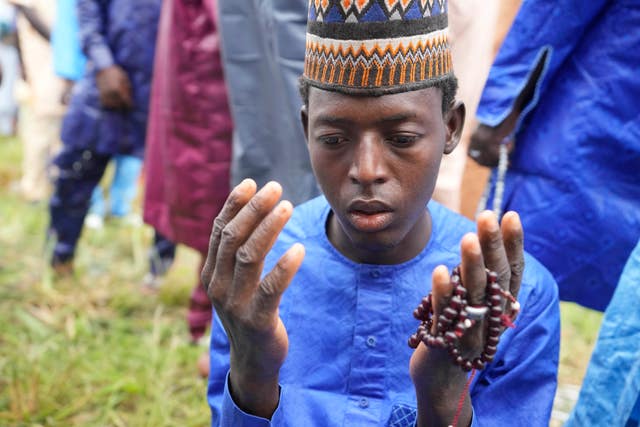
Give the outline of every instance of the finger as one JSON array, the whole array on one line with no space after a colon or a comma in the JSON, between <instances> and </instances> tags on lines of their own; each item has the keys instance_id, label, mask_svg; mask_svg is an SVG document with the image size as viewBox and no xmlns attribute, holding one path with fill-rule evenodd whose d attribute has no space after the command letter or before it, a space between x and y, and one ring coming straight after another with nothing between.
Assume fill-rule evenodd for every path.
<instances>
[{"instance_id":1,"label":"finger","mask_svg":"<svg viewBox=\"0 0 640 427\"><path fill-rule=\"evenodd\" d=\"M522 225L519 216L516 212L511 211L504 214L501 225L506 254L510 268L510 278L509 289L512 295L517 299L523 275L525 263L524 258L524 235Z\"/></svg>"},{"instance_id":2,"label":"finger","mask_svg":"<svg viewBox=\"0 0 640 427\"><path fill-rule=\"evenodd\" d=\"M256 194L256 183L250 179L245 179L232 190L224 204L222 209L213 222L212 231L210 237L207 257L201 275L201 281L207 289L213 273L222 231L225 227L249 201Z\"/></svg>"},{"instance_id":3,"label":"finger","mask_svg":"<svg viewBox=\"0 0 640 427\"><path fill-rule=\"evenodd\" d=\"M278 201L282 193L282 187L277 182L269 182L252 197L246 205L242 207L239 213L223 228L216 260L214 275L224 280L232 277L235 269L236 259L238 250L254 232L260 223L271 211Z\"/></svg>"},{"instance_id":4,"label":"finger","mask_svg":"<svg viewBox=\"0 0 640 427\"><path fill-rule=\"evenodd\" d=\"M237 250L234 277L234 287L232 297L236 299L240 300L255 292L255 287L259 284L259 280L263 269L264 259L292 214L294 208L289 201L281 201L266 218L262 221L244 244Z\"/></svg>"},{"instance_id":5,"label":"finger","mask_svg":"<svg viewBox=\"0 0 640 427\"><path fill-rule=\"evenodd\" d=\"M477 222L478 236L482 250L482 254L486 268L495 271L498 276L498 281L503 289L508 289L510 278L510 268L505 249L501 231L496 217L494 213L490 211L483 211L478 215Z\"/></svg>"},{"instance_id":6,"label":"finger","mask_svg":"<svg viewBox=\"0 0 640 427\"><path fill-rule=\"evenodd\" d=\"M433 270L432 275L432 304L434 316L434 322L432 331L432 335L436 333L436 328L438 317L447 306L452 295L453 289L447 267L443 265L440 265Z\"/></svg>"},{"instance_id":7,"label":"finger","mask_svg":"<svg viewBox=\"0 0 640 427\"><path fill-rule=\"evenodd\" d=\"M260 284L256 302L258 310L263 310L267 312L276 312L280 303L282 295L288 287L301 265L305 255L305 249L302 244L296 243L282 256L274 268L265 277Z\"/></svg>"},{"instance_id":8,"label":"finger","mask_svg":"<svg viewBox=\"0 0 640 427\"><path fill-rule=\"evenodd\" d=\"M462 238L461 245L461 276L463 284L467 291L467 300L470 305L483 305L485 301L486 275L482 251L477 235L473 233L468 233Z\"/></svg>"}]
</instances>

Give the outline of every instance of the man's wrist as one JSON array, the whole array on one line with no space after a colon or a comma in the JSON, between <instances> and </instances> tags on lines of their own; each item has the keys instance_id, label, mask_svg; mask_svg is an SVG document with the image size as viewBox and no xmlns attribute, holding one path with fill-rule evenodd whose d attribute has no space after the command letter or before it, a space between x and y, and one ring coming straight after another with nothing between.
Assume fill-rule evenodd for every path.
<instances>
[{"instance_id":1,"label":"man's wrist","mask_svg":"<svg viewBox=\"0 0 640 427\"><path fill-rule=\"evenodd\" d=\"M234 402L240 409L249 414L268 419L270 419L277 408L279 401L280 390L278 376L253 375L242 369L235 369L232 365L229 375L229 390Z\"/></svg>"},{"instance_id":2,"label":"man's wrist","mask_svg":"<svg viewBox=\"0 0 640 427\"><path fill-rule=\"evenodd\" d=\"M428 362L424 364L424 369L411 369L411 377L415 387L418 406L418 421L417 426L448 426L457 415L461 426L467 425L466 420L470 421L471 411L470 399L466 396L468 392L466 385L468 374L452 363L449 355L443 350L429 349ZM460 400L464 402L459 414L458 409Z\"/></svg>"}]
</instances>

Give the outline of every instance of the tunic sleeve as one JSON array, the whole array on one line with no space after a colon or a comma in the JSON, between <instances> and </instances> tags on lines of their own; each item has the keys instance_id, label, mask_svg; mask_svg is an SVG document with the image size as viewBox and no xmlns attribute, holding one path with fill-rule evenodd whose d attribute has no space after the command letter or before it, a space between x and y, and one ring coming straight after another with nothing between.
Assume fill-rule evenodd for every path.
<instances>
[{"instance_id":1,"label":"tunic sleeve","mask_svg":"<svg viewBox=\"0 0 640 427\"><path fill-rule=\"evenodd\" d=\"M495 126L501 123L513 109L517 98L525 87L534 69L545 51L549 53L541 76L537 82L533 99L523 110L520 121L536 105L537 95L575 48L590 24L607 5L607 0L580 1L576 0L531 0L524 2L493 64L477 110L477 118L481 123L491 126Z\"/></svg>"},{"instance_id":2,"label":"tunic sleeve","mask_svg":"<svg viewBox=\"0 0 640 427\"><path fill-rule=\"evenodd\" d=\"M559 356L560 327L559 306L557 286L550 273L531 257L527 257L527 268L530 274L525 274L525 280L518 298L523 306L522 311L516 322L516 327L505 332L501 339L495 360L484 370L480 372L472 386L471 395L474 411L473 426L527 425L531 427L548 426L557 384L557 371Z\"/></svg>"},{"instance_id":3,"label":"tunic sleeve","mask_svg":"<svg viewBox=\"0 0 640 427\"><path fill-rule=\"evenodd\" d=\"M113 55L106 39L107 30L106 26L108 6L109 0L78 0L77 8L82 51L91 61L97 70L101 70L114 64Z\"/></svg>"},{"instance_id":4,"label":"tunic sleeve","mask_svg":"<svg viewBox=\"0 0 640 427\"><path fill-rule=\"evenodd\" d=\"M76 9L76 4L74 0L59 0L57 4L55 25L53 29L51 42L53 53L54 69L57 75L63 78L75 81L80 79L84 73L85 63L85 59L81 51L79 38L78 34L79 30Z\"/></svg>"}]
</instances>

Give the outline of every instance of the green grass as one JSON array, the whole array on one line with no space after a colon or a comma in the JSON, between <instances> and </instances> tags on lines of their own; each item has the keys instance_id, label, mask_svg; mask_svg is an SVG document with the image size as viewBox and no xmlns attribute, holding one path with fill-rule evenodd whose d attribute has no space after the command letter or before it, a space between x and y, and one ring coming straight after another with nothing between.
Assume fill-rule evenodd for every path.
<instances>
[{"instance_id":1,"label":"green grass","mask_svg":"<svg viewBox=\"0 0 640 427\"><path fill-rule=\"evenodd\" d=\"M61 280L54 278L46 266L47 250L44 237L48 218L46 205L28 205L11 189L19 177L21 147L17 140L0 140L0 326L0 426L204 426L208 424L209 413L205 398L206 382L198 377L195 363L204 348L190 345L185 319L188 297L197 277L198 256L183 248L159 295L151 296L141 293L139 284L147 268L146 253L152 233L147 227L132 228L108 223L103 231L85 232L79 247L75 276Z\"/></svg>"},{"instance_id":2,"label":"green grass","mask_svg":"<svg viewBox=\"0 0 640 427\"><path fill-rule=\"evenodd\" d=\"M75 277L62 280L53 277L47 267L47 250L44 237L48 218L46 205L28 205L11 189L20 176L20 143L13 139L0 139L0 426L206 426L210 416L205 399L206 382L197 376L195 362L204 349L190 345L185 320L188 297L197 276L198 256L182 247L159 295L151 297L140 292L140 282L147 269L146 253L151 237L151 229L126 227L108 223L103 231L85 232L78 248ZM601 315L570 304L562 304L563 327L560 378L561 384L580 384L599 326Z\"/></svg>"},{"instance_id":3,"label":"green grass","mask_svg":"<svg viewBox=\"0 0 640 427\"><path fill-rule=\"evenodd\" d=\"M580 385L584 376L598 333L602 317L602 313L592 310L587 309L572 303L561 303L561 320L562 330L560 359L559 380L561 384L567 384Z\"/></svg>"}]
</instances>

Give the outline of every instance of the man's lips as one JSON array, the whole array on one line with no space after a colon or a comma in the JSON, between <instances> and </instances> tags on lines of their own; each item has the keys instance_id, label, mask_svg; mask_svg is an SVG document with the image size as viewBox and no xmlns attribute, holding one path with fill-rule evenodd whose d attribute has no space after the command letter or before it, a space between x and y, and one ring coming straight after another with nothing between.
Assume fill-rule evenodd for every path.
<instances>
[{"instance_id":1,"label":"man's lips","mask_svg":"<svg viewBox=\"0 0 640 427\"><path fill-rule=\"evenodd\" d=\"M380 201L376 200L356 200L350 204L348 208L348 213L358 213L366 215L372 215L382 213L390 212L393 210L388 205Z\"/></svg>"},{"instance_id":2,"label":"man's lips","mask_svg":"<svg viewBox=\"0 0 640 427\"><path fill-rule=\"evenodd\" d=\"M354 227L359 230L365 232L373 232L383 230L391 221L393 216L391 207L379 201L373 200L367 201L359 200L350 204L347 213L349 220Z\"/></svg>"}]
</instances>

